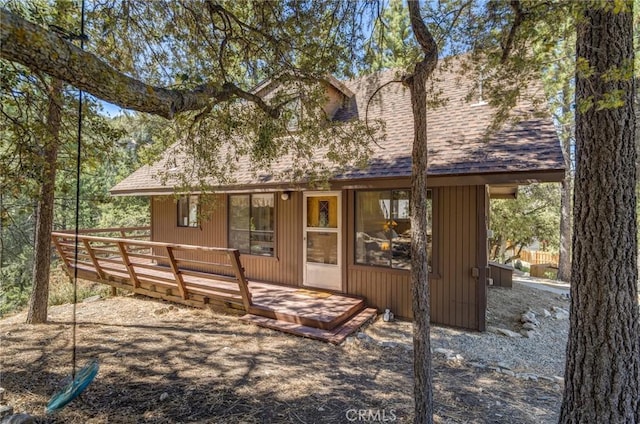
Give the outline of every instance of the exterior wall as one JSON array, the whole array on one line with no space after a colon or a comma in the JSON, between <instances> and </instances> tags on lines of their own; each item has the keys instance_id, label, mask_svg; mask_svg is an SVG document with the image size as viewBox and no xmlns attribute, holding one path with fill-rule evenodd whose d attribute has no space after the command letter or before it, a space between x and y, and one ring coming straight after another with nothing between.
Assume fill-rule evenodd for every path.
<instances>
[{"instance_id":1,"label":"exterior wall","mask_svg":"<svg viewBox=\"0 0 640 424\"><path fill-rule=\"evenodd\" d=\"M300 285L302 281L302 253L301 249L302 229L302 194L298 192L292 192L289 199L285 201L280 198L280 193L275 193L276 205L275 217L276 244L274 257L255 256L246 254L242 254L242 262L247 278L256 280L293 285ZM204 220L198 228L177 227L177 204L173 196L154 197L152 201L152 240L164 242L214 247L228 247L228 217L227 213L228 195L220 194L214 197L208 219ZM194 259L206 261L204 257L190 257ZM203 270L221 271L204 267Z\"/></svg>"},{"instance_id":2,"label":"exterior wall","mask_svg":"<svg viewBox=\"0 0 640 424\"><path fill-rule=\"evenodd\" d=\"M484 330L484 316L486 307L485 276L487 263L486 256L486 186L434 187L432 193L434 226L433 231L433 272L430 277L431 322L459 327ZM369 305L374 306L381 310L389 307L397 317L411 319L412 315L410 271L396 270L358 265L354 264L354 191L349 191L347 207L350 208L347 232L348 239L347 278L347 293L365 297Z\"/></svg>"},{"instance_id":3,"label":"exterior wall","mask_svg":"<svg viewBox=\"0 0 640 424\"><path fill-rule=\"evenodd\" d=\"M486 185L470 186L434 187L432 191L433 219L433 272L430 276L431 322L465 328L484 330L485 324L487 259L486 235L488 203ZM345 188L342 192L343 211L343 277L342 290L346 293L364 297L369 305L382 311L389 307L398 318L412 319L411 284L409 271L354 264L355 248L355 190ZM276 257L265 257L243 254L241 258L248 279L300 286L303 280L302 192L291 192L289 200L283 201L276 192ZM152 202L152 240L157 241L227 248L227 213L228 195L216 195L210 219L202 223L200 228L176 227L177 211L175 199L171 196L155 197Z\"/></svg>"}]
</instances>

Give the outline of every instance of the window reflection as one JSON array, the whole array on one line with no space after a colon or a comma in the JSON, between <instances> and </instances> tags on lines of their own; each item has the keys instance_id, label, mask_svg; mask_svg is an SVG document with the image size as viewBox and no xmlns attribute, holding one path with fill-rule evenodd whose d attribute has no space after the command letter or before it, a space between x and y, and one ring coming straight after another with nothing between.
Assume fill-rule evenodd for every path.
<instances>
[{"instance_id":1,"label":"window reflection","mask_svg":"<svg viewBox=\"0 0 640 424\"><path fill-rule=\"evenodd\" d=\"M411 235L410 212L410 192L406 190L382 190L380 191L360 191L356 193L356 226L355 261L359 264L388 267L407 270L411 269ZM427 206L428 222L427 236L428 246L428 261L429 271L431 271L432 251L432 213L431 200L429 197Z\"/></svg>"}]
</instances>

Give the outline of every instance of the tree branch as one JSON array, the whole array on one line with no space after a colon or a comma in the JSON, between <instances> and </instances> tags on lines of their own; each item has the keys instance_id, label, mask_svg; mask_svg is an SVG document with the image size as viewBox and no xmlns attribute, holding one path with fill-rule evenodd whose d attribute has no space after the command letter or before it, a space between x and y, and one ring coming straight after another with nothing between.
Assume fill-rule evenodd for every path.
<instances>
[{"instance_id":1,"label":"tree branch","mask_svg":"<svg viewBox=\"0 0 640 424\"><path fill-rule=\"evenodd\" d=\"M34 71L42 71L53 77L64 81L101 99L125 108L171 118L178 113L203 109L216 103L226 101L236 97L252 102L270 116L275 118L279 117L279 110L268 105L260 97L245 91L230 82L219 84L204 84L192 90L175 90L150 85L117 71L94 55L84 51L52 32L0 7L0 35L1 57L10 61L19 63Z\"/></svg>"},{"instance_id":2,"label":"tree branch","mask_svg":"<svg viewBox=\"0 0 640 424\"><path fill-rule=\"evenodd\" d=\"M521 24L523 23L525 16L522 6L519 0L512 0L510 3L511 8L515 11L515 16L514 21L511 27L506 41L501 45L503 53L501 59L501 63L505 63L509 56L511 52L515 38L516 33Z\"/></svg>"}]
</instances>

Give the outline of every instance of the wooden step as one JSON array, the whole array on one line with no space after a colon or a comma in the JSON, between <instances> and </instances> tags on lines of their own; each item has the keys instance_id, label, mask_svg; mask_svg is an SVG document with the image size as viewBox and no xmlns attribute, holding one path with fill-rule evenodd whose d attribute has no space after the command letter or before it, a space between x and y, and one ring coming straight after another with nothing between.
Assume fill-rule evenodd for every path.
<instances>
[{"instance_id":1,"label":"wooden step","mask_svg":"<svg viewBox=\"0 0 640 424\"><path fill-rule=\"evenodd\" d=\"M362 310L340 325L331 330L322 329L270 318L251 314L244 315L240 318L243 322L250 323L263 327L299 336L327 342L338 345L351 334L358 330L364 324L376 317L378 311L373 308L367 308Z\"/></svg>"}]
</instances>

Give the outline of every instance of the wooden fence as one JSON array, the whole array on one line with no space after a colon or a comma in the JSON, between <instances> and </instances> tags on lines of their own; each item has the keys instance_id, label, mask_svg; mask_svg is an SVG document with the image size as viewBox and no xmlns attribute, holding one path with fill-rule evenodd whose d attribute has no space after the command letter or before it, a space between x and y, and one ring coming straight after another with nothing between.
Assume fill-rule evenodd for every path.
<instances>
[{"instance_id":1,"label":"wooden fence","mask_svg":"<svg viewBox=\"0 0 640 424\"><path fill-rule=\"evenodd\" d=\"M532 264L550 264L553 266L558 267L559 261L559 255L548 252L540 251L530 251L522 250L520 253L520 259L524 261L528 262Z\"/></svg>"}]
</instances>

